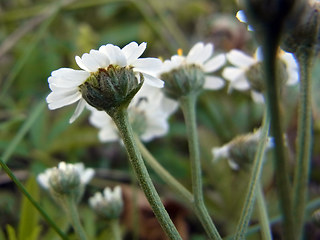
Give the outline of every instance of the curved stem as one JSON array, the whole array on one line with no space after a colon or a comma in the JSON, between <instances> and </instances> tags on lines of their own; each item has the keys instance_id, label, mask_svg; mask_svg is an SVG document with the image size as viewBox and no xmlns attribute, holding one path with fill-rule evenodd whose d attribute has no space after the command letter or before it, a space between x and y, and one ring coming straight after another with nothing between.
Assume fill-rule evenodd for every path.
<instances>
[{"instance_id":1,"label":"curved stem","mask_svg":"<svg viewBox=\"0 0 320 240\"><path fill-rule=\"evenodd\" d=\"M137 145L140 150L142 155L145 160L156 173L176 192L182 196L187 203L192 204L193 204L193 195L180 183L164 168L159 163L148 150L140 140L138 137L135 137Z\"/></svg>"},{"instance_id":2,"label":"curved stem","mask_svg":"<svg viewBox=\"0 0 320 240\"><path fill-rule=\"evenodd\" d=\"M189 94L191 95L184 96L180 98L180 104L185 120L187 130L189 151L190 155L191 164L192 184L193 193L194 199L194 207L197 214L202 224L210 239L221 239L221 237L212 221L212 220L205 206L203 198L202 181L202 174L200 158L199 144L197 131L195 107L196 103L197 95L193 94Z\"/></svg>"},{"instance_id":3,"label":"curved stem","mask_svg":"<svg viewBox=\"0 0 320 240\"><path fill-rule=\"evenodd\" d=\"M0 159L0 164L3 169L16 185L19 189L31 203L39 212L42 216L47 222L56 232L63 240L68 240L68 238L65 233L63 233L50 217L47 214L40 206L32 197L28 192L24 186L22 184L16 177L8 167L2 159Z\"/></svg>"},{"instance_id":4,"label":"curved stem","mask_svg":"<svg viewBox=\"0 0 320 240\"><path fill-rule=\"evenodd\" d=\"M280 111L280 96L276 70L276 54L278 50L280 35L280 29L279 33L270 26L265 29L266 31L263 37L263 43L262 47L264 60L263 63L263 69L265 74L267 95L267 106L271 120L271 134L274 138L275 145L274 152L274 164L277 188L280 204L280 208L284 217L284 239L293 240L297 237L293 234L294 230L291 193L291 186L288 174L289 173L288 168L287 156L286 156L283 138L283 130Z\"/></svg>"},{"instance_id":5,"label":"curved stem","mask_svg":"<svg viewBox=\"0 0 320 240\"><path fill-rule=\"evenodd\" d=\"M297 148L296 162L293 191L294 195L294 204L293 202L294 215L296 219L296 223L295 228L299 240L303 230L303 225L305 214L305 207L308 183L309 169L311 154L312 113L311 104L312 99L311 82L311 77L310 73L313 59L313 51L309 51L306 49L301 49L296 55L299 63L300 75L300 95L298 119Z\"/></svg>"},{"instance_id":6,"label":"curved stem","mask_svg":"<svg viewBox=\"0 0 320 240\"><path fill-rule=\"evenodd\" d=\"M73 198L69 197L64 197L62 200L65 207L65 210L73 227L75 232L79 238L81 240L86 240L88 239L80 221L80 220L76 204Z\"/></svg>"},{"instance_id":7,"label":"curved stem","mask_svg":"<svg viewBox=\"0 0 320 240\"><path fill-rule=\"evenodd\" d=\"M270 224L267 211L263 193L261 185L261 183L257 185L256 193L257 195L257 204L258 208L259 220L261 226L261 230L262 240L272 240L272 238L270 228Z\"/></svg>"},{"instance_id":8,"label":"curved stem","mask_svg":"<svg viewBox=\"0 0 320 240\"><path fill-rule=\"evenodd\" d=\"M127 110L119 107L115 110L108 113L112 118L116 125L118 129L125 146L132 166L138 179L140 185L145 194L145 195L149 202L153 211L161 226L166 233L170 239L181 239L181 238L171 219L166 211L156 190L145 166L140 152L137 147L134 138L133 131L129 122L128 117Z\"/></svg>"},{"instance_id":9,"label":"curved stem","mask_svg":"<svg viewBox=\"0 0 320 240\"><path fill-rule=\"evenodd\" d=\"M249 185L247 191L245 202L242 211L234 239L238 240L245 239L245 236L249 222L252 212L253 207L255 200L255 196L257 188L260 183L260 177L263 166L263 162L266 145L268 141L268 135L270 123L270 120L268 112L266 110L263 121L262 126L259 143L257 150L255 154L255 158L253 164L251 174Z\"/></svg>"}]
</instances>

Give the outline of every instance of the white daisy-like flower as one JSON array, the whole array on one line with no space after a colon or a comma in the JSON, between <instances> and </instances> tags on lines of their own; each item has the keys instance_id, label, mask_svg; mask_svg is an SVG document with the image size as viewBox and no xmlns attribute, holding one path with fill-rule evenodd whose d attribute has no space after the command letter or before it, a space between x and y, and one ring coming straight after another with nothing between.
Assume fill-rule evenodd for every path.
<instances>
[{"instance_id":1,"label":"white daisy-like flower","mask_svg":"<svg viewBox=\"0 0 320 240\"><path fill-rule=\"evenodd\" d=\"M163 87L163 81L157 78L156 76L161 67L162 64L160 60L156 58L139 58L146 48L146 43L141 43L139 46L136 42L132 42L121 49L117 46L110 44L104 45L99 48L99 50L92 50L88 53L83 54L82 57L76 56L75 58L77 65L83 70L76 70L69 68L61 68L52 72L50 77L48 78L49 86L52 91L46 98L50 110L55 109L78 102L77 108L70 120L70 123L74 121L81 113L87 104L80 91L79 86L85 83L88 78L93 74L98 72L99 69L106 69L111 65L132 69L138 79L140 79L140 74L142 74L146 83L156 87Z\"/></svg>"},{"instance_id":2,"label":"white daisy-like flower","mask_svg":"<svg viewBox=\"0 0 320 240\"><path fill-rule=\"evenodd\" d=\"M111 188L107 187L104 189L103 194L100 192L96 192L93 196L89 198L89 205L98 213L110 219L119 217L123 209L123 206L122 191L120 186L116 186L112 192Z\"/></svg>"},{"instance_id":3,"label":"white daisy-like flower","mask_svg":"<svg viewBox=\"0 0 320 240\"><path fill-rule=\"evenodd\" d=\"M229 92L234 89L241 91L245 91L251 89L251 94L253 98L256 102L265 102L262 94L250 88L250 83L246 74L249 69L257 64L261 63L263 59L260 48L259 47L254 55L254 57L250 56L239 50L234 49L226 54L227 59L233 66L225 67L222 73L223 77L230 82L228 90ZM279 59L285 64L286 70L288 77L286 80L286 85L294 85L298 83L299 79L299 69L298 64L294 58L293 54L285 52L280 49L279 55Z\"/></svg>"},{"instance_id":4,"label":"white daisy-like flower","mask_svg":"<svg viewBox=\"0 0 320 240\"><path fill-rule=\"evenodd\" d=\"M84 186L91 180L94 175L94 170L90 168L85 168L83 163L79 163L71 164L63 162L60 162L57 167L47 169L42 173L37 176L37 180L40 185L45 189L50 190L53 186L51 185L59 185L59 187L67 186L76 184ZM65 189L66 191L69 189Z\"/></svg>"},{"instance_id":5,"label":"white daisy-like flower","mask_svg":"<svg viewBox=\"0 0 320 240\"><path fill-rule=\"evenodd\" d=\"M171 114L178 108L178 103L166 97L160 89L147 85L143 85L139 92L134 96L128 107L129 120L136 134L144 141L149 141L156 137L160 137L166 134L169 128L168 119ZM100 141L105 142L115 141L120 140L117 129L111 118L103 111L98 111L90 106L92 113L89 118L90 123L99 129L99 134L98 134Z\"/></svg>"},{"instance_id":6,"label":"white daisy-like flower","mask_svg":"<svg viewBox=\"0 0 320 240\"><path fill-rule=\"evenodd\" d=\"M215 90L220 89L224 86L224 81L219 77L217 77L210 74L220 69L225 63L226 59L224 54L219 54L213 57L214 49L214 45L210 43L206 44L202 42L198 42L192 47L187 56L183 56L181 50L178 50L178 55L172 56L170 60L165 60L162 69L161 74L166 73L179 68L190 65L195 65L199 67L206 74L205 81L203 88Z\"/></svg>"}]
</instances>

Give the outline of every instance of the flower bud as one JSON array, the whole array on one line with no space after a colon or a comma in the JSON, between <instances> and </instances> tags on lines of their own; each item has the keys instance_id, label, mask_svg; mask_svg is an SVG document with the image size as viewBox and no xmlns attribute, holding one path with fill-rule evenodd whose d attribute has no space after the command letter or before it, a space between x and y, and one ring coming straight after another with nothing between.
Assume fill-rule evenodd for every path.
<instances>
[{"instance_id":1,"label":"flower bud","mask_svg":"<svg viewBox=\"0 0 320 240\"><path fill-rule=\"evenodd\" d=\"M261 131L257 130L256 132L238 136L230 142L226 144L221 147L216 147L212 149L212 151L214 158L214 162L222 158L226 158L231 168L235 170L244 169L248 168L254 160L254 156L259 143ZM270 149L273 145L272 139L269 138L267 143L266 150Z\"/></svg>"},{"instance_id":2,"label":"flower bud","mask_svg":"<svg viewBox=\"0 0 320 240\"><path fill-rule=\"evenodd\" d=\"M203 70L199 67L195 65L185 65L177 69L173 69L172 71L161 74L161 79L165 81L164 91L166 95L170 98L177 100L182 96L185 96L191 93L199 93L203 88L205 80L205 74Z\"/></svg>"},{"instance_id":3,"label":"flower bud","mask_svg":"<svg viewBox=\"0 0 320 240\"><path fill-rule=\"evenodd\" d=\"M115 108L122 106L127 106L131 100L141 87L144 81L144 76L140 73L137 77L135 72L131 68L127 67L122 67L114 65L110 65L105 69L101 68L96 72L91 74L89 78L81 85L79 86L82 96L87 102L89 104L99 110L103 110L107 112L111 111Z\"/></svg>"},{"instance_id":4,"label":"flower bud","mask_svg":"<svg viewBox=\"0 0 320 240\"><path fill-rule=\"evenodd\" d=\"M311 50L319 46L319 21L320 15L319 13L320 3L316 2L312 3L308 3L304 4L304 8L301 9L299 16L295 17L299 20L295 24L287 28L284 33L283 40L281 46L284 50L293 53L297 53L300 47L305 50Z\"/></svg>"},{"instance_id":5,"label":"flower bud","mask_svg":"<svg viewBox=\"0 0 320 240\"><path fill-rule=\"evenodd\" d=\"M122 197L121 190L120 186L116 186L113 191L110 188L106 187L103 192L103 195L99 192L95 193L95 195L89 199L89 203L92 208L100 215L107 218L109 220L115 219L119 218L123 210L123 202Z\"/></svg>"},{"instance_id":6,"label":"flower bud","mask_svg":"<svg viewBox=\"0 0 320 240\"><path fill-rule=\"evenodd\" d=\"M68 164L64 162L60 162L58 166L53 168L48 169L43 173L38 175L37 179L40 185L46 189L49 190L52 195L55 199L59 201L63 197L68 197L72 198L76 201L79 201L82 197L85 185L90 181L94 173L93 169L84 169L83 163L72 164Z\"/></svg>"}]
</instances>

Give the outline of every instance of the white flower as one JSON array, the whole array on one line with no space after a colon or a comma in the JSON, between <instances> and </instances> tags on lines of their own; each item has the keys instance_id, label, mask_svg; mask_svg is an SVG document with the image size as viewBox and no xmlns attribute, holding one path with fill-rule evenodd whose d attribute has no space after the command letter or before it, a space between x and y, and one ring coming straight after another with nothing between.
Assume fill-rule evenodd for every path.
<instances>
[{"instance_id":1,"label":"white flower","mask_svg":"<svg viewBox=\"0 0 320 240\"><path fill-rule=\"evenodd\" d=\"M104 189L103 194L100 192L96 192L93 196L89 198L89 203L91 207L92 208L98 213L110 219L118 218L120 215L123 209L123 204L121 187L120 186L116 186L112 192L111 188L107 187Z\"/></svg>"},{"instance_id":2,"label":"white flower","mask_svg":"<svg viewBox=\"0 0 320 240\"><path fill-rule=\"evenodd\" d=\"M51 168L45 170L45 172L38 175L37 178L38 183L44 188L48 190L52 187L52 184L56 184L52 180L56 181L53 176L59 175L59 180L67 182L70 181L74 181L75 178L78 178L80 186L81 185L86 185L92 178L94 174L94 170L90 168L84 168L84 164L82 163L69 164L64 162L60 162L58 166L59 167L55 167Z\"/></svg>"},{"instance_id":3,"label":"white flower","mask_svg":"<svg viewBox=\"0 0 320 240\"><path fill-rule=\"evenodd\" d=\"M83 54L82 57L76 56L75 59L77 64L83 70L76 70L68 68L61 68L52 72L50 77L48 78L49 86L52 91L45 100L47 100L49 109L53 110L73 103L78 102L77 108L70 120L70 123L74 121L81 113L87 104L79 90L79 86L85 82L91 74L96 73L100 69L106 69L111 65L116 65L122 67L132 68L135 73L137 78L140 79L140 72L143 76L146 83L156 87L162 87L164 82L155 77L161 67L161 60L154 58L139 58L146 48L146 43L141 43L139 46L136 42L132 42L121 49L117 46L110 44L104 45L99 48L99 50L92 50L88 53Z\"/></svg>"},{"instance_id":4,"label":"white flower","mask_svg":"<svg viewBox=\"0 0 320 240\"><path fill-rule=\"evenodd\" d=\"M167 133L169 126L167 121L170 115L176 110L178 106L177 102L165 97L161 89L147 85L143 85L139 92L134 97L128 107L129 120L136 134L144 141L149 141L156 137L164 136ZM88 108L93 111L89 119L92 124L99 129L99 139L103 142L115 141L120 139L118 135L117 129L111 118L103 111L98 111L93 108Z\"/></svg>"},{"instance_id":5,"label":"white flower","mask_svg":"<svg viewBox=\"0 0 320 240\"><path fill-rule=\"evenodd\" d=\"M213 162L216 162L221 159L227 159L229 166L234 170L239 170L240 168L239 164L243 164L244 159L252 157L251 153L255 153L257 145L260 140L261 132L260 129L252 133L238 136L229 142L224 145L220 147L214 147L212 150L213 158ZM274 147L274 140L272 137L268 137L266 144L265 151L266 151ZM253 159L249 159L249 161L253 161ZM253 151L250 149L253 148Z\"/></svg>"},{"instance_id":6,"label":"white flower","mask_svg":"<svg viewBox=\"0 0 320 240\"><path fill-rule=\"evenodd\" d=\"M199 42L192 47L187 56L183 56L181 51L177 51L180 54L172 56L170 60L165 60L163 66L161 73L165 73L184 66L189 65L195 65L201 68L206 74L205 82L203 87L207 89L217 90L224 86L224 81L220 78L209 74L218 70L225 64L226 60L224 54L220 54L216 56L212 57L214 50L214 46L210 43L206 44Z\"/></svg>"},{"instance_id":7,"label":"white flower","mask_svg":"<svg viewBox=\"0 0 320 240\"><path fill-rule=\"evenodd\" d=\"M229 92L234 89L241 91L245 91L250 89L250 84L246 74L249 69L263 60L260 47L258 48L253 58L252 57L239 50L234 49L226 54L228 61L235 67L225 67L222 73L223 77L230 82L228 90ZM288 79L286 79L286 85L293 85L297 83L299 79L299 70L298 65L293 55L293 54L285 52L280 49L279 58L284 64L285 62L286 70L288 75ZM257 102L264 102L263 95L255 90L251 89L252 98Z\"/></svg>"}]
</instances>

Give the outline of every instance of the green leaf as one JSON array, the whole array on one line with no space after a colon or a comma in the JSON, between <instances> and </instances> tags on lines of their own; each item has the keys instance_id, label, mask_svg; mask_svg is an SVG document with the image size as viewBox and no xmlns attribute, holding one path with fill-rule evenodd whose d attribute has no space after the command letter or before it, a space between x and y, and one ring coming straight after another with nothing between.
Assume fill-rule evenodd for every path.
<instances>
[{"instance_id":1,"label":"green leaf","mask_svg":"<svg viewBox=\"0 0 320 240\"><path fill-rule=\"evenodd\" d=\"M18 235L20 240L29 239L30 236L30 240L36 238L31 238L31 236L36 236L38 235L40 230L38 224L39 216L38 212L26 197L23 197L22 199L20 216L20 220L18 228ZM35 178L31 177L32 178L29 178L26 184L26 188L30 195L37 201L39 200L39 189L36 181Z\"/></svg>"},{"instance_id":2,"label":"green leaf","mask_svg":"<svg viewBox=\"0 0 320 240\"><path fill-rule=\"evenodd\" d=\"M16 234L15 229L10 225L6 225L6 228L8 236L8 240L18 240Z\"/></svg>"}]
</instances>

